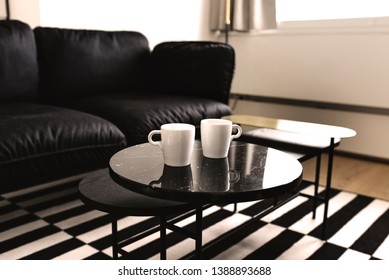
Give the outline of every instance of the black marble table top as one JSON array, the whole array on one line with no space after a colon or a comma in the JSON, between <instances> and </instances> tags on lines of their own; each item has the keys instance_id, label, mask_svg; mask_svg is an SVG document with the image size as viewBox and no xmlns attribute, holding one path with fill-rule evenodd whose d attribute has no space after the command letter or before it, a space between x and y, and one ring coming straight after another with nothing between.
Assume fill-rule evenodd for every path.
<instances>
[{"instance_id":1,"label":"black marble table top","mask_svg":"<svg viewBox=\"0 0 389 280\"><path fill-rule=\"evenodd\" d=\"M202 156L201 142L196 141L190 165L185 167L172 167L164 165L162 152L159 147L151 145L147 143L134 146L121 150L112 157L109 164L110 174L113 180L120 185L133 191L150 196L171 200L201 203L229 203L255 200L272 197L285 193L295 188L301 183L303 170L299 161L287 154L277 150L259 145L233 141L226 159L210 159Z\"/></svg>"}]
</instances>

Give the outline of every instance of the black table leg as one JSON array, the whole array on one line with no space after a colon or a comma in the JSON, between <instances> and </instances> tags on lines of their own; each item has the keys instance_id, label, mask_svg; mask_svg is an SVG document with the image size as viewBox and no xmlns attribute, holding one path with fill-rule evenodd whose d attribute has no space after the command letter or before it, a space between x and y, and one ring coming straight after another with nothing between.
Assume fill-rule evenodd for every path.
<instances>
[{"instance_id":1,"label":"black table leg","mask_svg":"<svg viewBox=\"0 0 389 280\"><path fill-rule=\"evenodd\" d=\"M320 177L321 159L321 153L319 153L316 158L316 164L315 177L314 188L313 207L313 213L312 218L314 219L316 218L316 214L317 202L318 192Z\"/></svg>"},{"instance_id":2,"label":"black table leg","mask_svg":"<svg viewBox=\"0 0 389 280\"><path fill-rule=\"evenodd\" d=\"M166 251L166 216L160 216L160 259L162 260L166 260L167 256Z\"/></svg>"},{"instance_id":3,"label":"black table leg","mask_svg":"<svg viewBox=\"0 0 389 280\"><path fill-rule=\"evenodd\" d=\"M322 231L321 238L324 240L326 236L327 221L329 202L330 192L331 188L332 172L333 165L334 145L334 138L331 138L331 141L328 153L328 160L327 179L325 192L324 203L324 213L322 227Z\"/></svg>"},{"instance_id":4,"label":"black table leg","mask_svg":"<svg viewBox=\"0 0 389 280\"><path fill-rule=\"evenodd\" d=\"M118 259L118 239L117 224L117 220L116 216L112 215L111 216L112 234L112 258L114 259Z\"/></svg>"},{"instance_id":5,"label":"black table leg","mask_svg":"<svg viewBox=\"0 0 389 280\"><path fill-rule=\"evenodd\" d=\"M196 255L196 259L201 259L202 247L202 212L203 210L202 205L198 205L200 206L197 206L196 211L195 236L195 243L196 243L195 247Z\"/></svg>"}]
</instances>

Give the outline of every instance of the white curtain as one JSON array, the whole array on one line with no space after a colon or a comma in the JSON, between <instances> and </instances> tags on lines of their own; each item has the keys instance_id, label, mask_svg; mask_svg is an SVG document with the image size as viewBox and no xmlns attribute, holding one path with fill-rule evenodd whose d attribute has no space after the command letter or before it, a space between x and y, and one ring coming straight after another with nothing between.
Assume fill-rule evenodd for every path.
<instances>
[{"instance_id":1,"label":"white curtain","mask_svg":"<svg viewBox=\"0 0 389 280\"><path fill-rule=\"evenodd\" d=\"M211 16L210 20L211 26L211 30L224 30L239 31L243 32L258 31L266 29L277 29L275 5L275 0L210 0L211 4Z\"/></svg>"},{"instance_id":2,"label":"white curtain","mask_svg":"<svg viewBox=\"0 0 389 280\"><path fill-rule=\"evenodd\" d=\"M210 6L211 4L210 11L210 26L211 30L215 31L220 30L225 30L226 28L227 15L226 7L227 1L225 0L210 0Z\"/></svg>"}]
</instances>

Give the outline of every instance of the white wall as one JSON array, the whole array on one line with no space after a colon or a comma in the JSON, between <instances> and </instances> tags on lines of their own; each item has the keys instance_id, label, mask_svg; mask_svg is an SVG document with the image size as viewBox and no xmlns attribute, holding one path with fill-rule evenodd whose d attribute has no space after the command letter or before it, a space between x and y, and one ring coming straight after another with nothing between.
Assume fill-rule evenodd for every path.
<instances>
[{"instance_id":1,"label":"white wall","mask_svg":"<svg viewBox=\"0 0 389 280\"><path fill-rule=\"evenodd\" d=\"M47 26L87 29L116 30L134 30L143 33L149 40L151 47L162 41L173 40L196 40L207 37L209 33L208 28L208 9L207 0L193 0L189 1L175 0L64 0L40 0L40 25Z\"/></svg>"},{"instance_id":2,"label":"white wall","mask_svg":"<svg viewBox=\"0 0 389 280\"><path fill-rule=\"evenodd\" d=\"M335 125L347 127L354 129L358 133L355 137L341 140L341 144L336 150L349 152L370 157L385 159L389 159L389 149L388 144L389 136L389 132L387 128L389 123L389 116L376 115L360 113L338 111L334 110L311 108L282 105L245 101L239 101L234 108L234 113L239 114L245 114L260 115L269 117L289 119ZM235 104L232 100L230 104Z\"/></svg>"},{"instance_id":3,"label":"white wall","mask_svg":"<svg viewBox=\"0 0 389 280\"><path fill-rule=\"evenodd\" d=\"M21 20L29 24L32 28L38 26L40 22L39 5L39 0L11 0L9 1L10 7L10 13L11 19L16 19Z\"/></svg>"},{"instance_id":4,"label":"white wall","mask_svg":"<svg viewBox=\"0 0 389 280\"><path fill-rule=\"evenodd\" d=\"M311 31L277 31L255 36L234 35L230 36L230 43L235 49L237 56L237 65L232 92L275 97L290 98L376 107L389 108L389 53L388 49L389 43L388 31L364 30L348 30L331 30L315 32ZM380 158L389 159L389 116L376 115L361 113L350 113L332 110L313 109L291 106L278 106L274 105L240 101L234 112L310 121L350 127L357 131L357 136L344 142L340 148L345 151Z\"/></svg>"},{"instance_id":5,"label":"white wall","mask_svg":"<svg viewBox=\"0 0 389 280\"><path fill-rule=\"evenodd\" d=\"M2 19L6 17L6 8L5 3L6 2L2 1L0 3L0 19Z\"/></svg>"},{"instance_id":6,"label":"white wall","mask_svg":"<svg viewBox=\"0 0 389 280\"><path fill-rule=\"evenodd\" d=\"M389 40L388 32L359 32L355 31L345 32L330 31L316 33L308 32L278 32L257 36L237 36L230 39L238 54L237 59L237 70L234 85L234 91L253 94L280 97L360 105L389 108L389 100L388 96L389 88L388 70L389 62Z\"/></svg>"},{"instance_id":7,"label":"white wall","mask_svg":"<svg viewBox=\"0 0 389 280\"><path fill-rule=\"evenodd\" d=\"M211 34L208 28L209 24L209 9L208 0L193 0L187 1L175 0L63 0L11 0L11 18L21 20L27 23L32 27L40 26L85 29L116 30L132 30L141 32L148 38L151 48L160 42L171 40L197 40L210 38Z\"/></svg>"}]
</instances>

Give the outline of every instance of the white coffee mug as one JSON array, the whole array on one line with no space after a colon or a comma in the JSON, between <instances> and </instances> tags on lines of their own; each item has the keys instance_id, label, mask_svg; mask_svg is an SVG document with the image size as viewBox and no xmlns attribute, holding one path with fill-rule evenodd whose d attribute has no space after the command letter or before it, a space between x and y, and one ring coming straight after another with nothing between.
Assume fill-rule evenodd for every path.
<instances>
[{"instance_id":1,"label":"white coffee mug","mask_svg":"<svg viewBox=\"0 0 389 280\"><path fill-rule=\"evenodd\" d=\"M170 123L162 125L160 130L154 130L149 133L148 138L149 143L160 147L162 151L165 164L169 166L177 167L190 165L191 160L191 156L193 151L195 138L195 128L192 124L178 123ZM155 141L151 138L157 134L161 134L161 141Z\"/></svg>"},{"instance_id":2,"label":"white coffee mug","mask_svg":"<svg viewBox=\"0 0 389 280\"><path fill-rule=\"evenodd\" d=\"M229 120L221 119L205 119L201 121L201 142L204 156L210 158L223 158L227 157L230 145L232 140L241 136L242 132L242 128L238 125L234 124ZM236 134L232 134L234 128L237 130Z\"/></svg>"}]
</instances>

